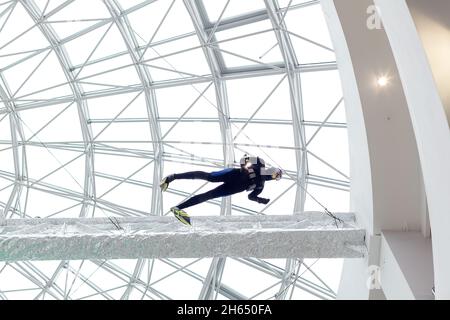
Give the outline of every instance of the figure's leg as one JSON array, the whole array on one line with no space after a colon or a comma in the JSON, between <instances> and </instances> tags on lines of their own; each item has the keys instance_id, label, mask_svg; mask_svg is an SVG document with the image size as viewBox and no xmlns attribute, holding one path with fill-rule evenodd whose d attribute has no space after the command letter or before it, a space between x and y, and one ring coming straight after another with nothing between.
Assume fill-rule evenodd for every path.
<instances>
[{"instance_id":1,"label":"figure's leg","mask_svg":"<svg viewBox=\"0 0 450 320\"><path fill-rule=\"evenodd\" d=\"M221 184L221 185L207 192L192 197L178 205L177 208L181 210L198 204L215 198L227 196L239 192L232 185L228 184Z\"/></svg>"},{"instance_id":2,"label":"figure's leg","mask_svg":"<svg viewBox=\"0 0 450 320\"><path fill-rule=\"evenodd\" d=\"M240 173L240 169L230 168L226 168L219 171L215 171L209 173L201 171L196 171L177 174L172 175L170 182L174 180L181 179L198 179L205 180L211 182L233 182L233 177Z\"/></svg>"},{"instance_id":3,"label":"figure's leg","mask_svg":"<svg viewBox=\"0 0 450 320\"><path fill-rule=\"evenodd\" d=\"M197 195L192 197L175 207L171 208L171 210L175 217L181 222L187 225L191 226L191 221L190 217L183 209L187 208L206 201L211 199L230 195L231 194L236 193L236 188L229 184L222 184L214 189L202 194Z\"/></svg>"},{"instance_id":4,"label":"figure's leg","mask_svg":"<svg viewBox=\"0 0 450 320\"><path fill-rule=\"evenodd\" d=\"M191 171L193 172L189 172L178 174L173 174L168 176L164 178L163 179L160 184L160 187L163 192L167 190L170 183L175 180L178 179L195 179L208 180L209 173L201 171Z\"/></svg>"},{"instance_id":5,"label":"figure's leg","mask_svg":"<svg viewBox=\"0 0 450 320\"><path fill-rule=\"evenodd\" d=\"M237 193L241 192L245 190L238 184L234 183L224 183L216 188L205 193L194 196L180 204L176 207L171 208L171 210L174 214L176 218L184 224L191 225L190 217L183 209L190 207L209 200L215 198L228 196Z\"/></svg>"},{"instance_id":6,"label":"figure's leg","mask_svg":"<svg viewBox=\"0 0 450 320\"><path fill-rule=\"evenodd\" d=\"M173 176L172 181L174 180L185 179L193 179L208 180L208 176L209 174L208 172L200 171L191 171L193 172L188 172L176 174L171 175Z\"/></svg>"},{"instance_id":7,"label":"figure's leg","mask_svg":"<svg viewBox=\"0 0 450 320\"><path fill-rule=\"evenodd\" d=\"M240 173L240 169L232 168L225 168L225 169L218 171L212 172L209 174L208 181L213 182L223 182L228 184L232 184L238 177Z\"/></svg>"},{"instance_id":8,"label":"figure's leg","mask_svg":"<svg viewBox=\"0 0 450 320\"><path fill-rule=\"evenodd\" d=\"M160 186L162 191L166 191L170 183L175 180L182 179L196 179L205 180L211 182L225 182L229 183L233 181L235 176L239 175L240 170L232 168L227 168L222 170L209 173L208 172L198 171L187 172L178 174L173 174L166 177L161 181Z\"/></svg>"},{"instance_id":9,"label":"figure's leg","mask_svg":"<svg viewBox=\"0 0 450 320\"><path fill-rule=\"evenodd\" d=\"M180 209L176 207L172 207L171 210L175 217L181 222L186 225L192 226L190 217L185 211Z\"/></svg>"}]
</instances>

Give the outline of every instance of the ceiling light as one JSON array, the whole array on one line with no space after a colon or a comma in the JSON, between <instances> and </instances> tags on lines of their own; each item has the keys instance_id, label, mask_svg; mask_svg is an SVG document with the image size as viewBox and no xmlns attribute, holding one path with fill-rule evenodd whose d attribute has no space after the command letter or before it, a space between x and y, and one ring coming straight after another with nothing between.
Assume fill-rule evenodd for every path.
<instances>
[{"instance_id":1,"label":"ceiling light","mask_svg":"<svg viewBox=\"0 0 450 320\"><path fill-rule=\"evenodd\" d=\"M383 76L378 78L377 83L380 87L384 87L389 83L389 79L385 76Z\"/></svg>"}]
</instances>

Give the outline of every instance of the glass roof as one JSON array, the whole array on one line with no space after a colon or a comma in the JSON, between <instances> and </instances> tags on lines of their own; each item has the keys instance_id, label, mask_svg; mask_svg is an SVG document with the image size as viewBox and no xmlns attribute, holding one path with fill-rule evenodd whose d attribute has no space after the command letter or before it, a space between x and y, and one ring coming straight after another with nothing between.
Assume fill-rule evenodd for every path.
<instances>
[{"instance_id":1,"label":"glass roof","mask_svg":"<svg viewBox=\"0 0 450 320\"><path fill-rule=\"evenodd\" d=\"M161 204L151 190L165 174L197 170L210 171L237 164L244 153L262 156L268 164L283 168L288 173L280 182L264 189L273 201L265 206L248 201L246 194L233 195L230 210L233 215L285 215L303 211L324 211L310 196L301 204L295 201L298 189L305 188L332 212L349 212L349 159L345 109L335 55L319 1L289 0L125 0L85 1L44 0L0 2L0 207L8 219L31 218L96 217L168 215L171 207L193 194L208 190L208 185L199 181L180 182L169 189ZM0 262L0 299L277 299L335 299L343 261L339 259L277 259L273 260L226 258L222 272L217 272L219 285L210 297L201 295L209 269L218 265L216 259L150 259L95 261ZM220 215L222 202L217 199L192 208L192 215ZM295 275L286 289L282 289L282 279L286 271ZM230 142L223 137L223 122L231 129ZM303 186L296 179L299 172L305 172ZM232 145L224 155L224 144Z\"/></svg>"}]
</instances>

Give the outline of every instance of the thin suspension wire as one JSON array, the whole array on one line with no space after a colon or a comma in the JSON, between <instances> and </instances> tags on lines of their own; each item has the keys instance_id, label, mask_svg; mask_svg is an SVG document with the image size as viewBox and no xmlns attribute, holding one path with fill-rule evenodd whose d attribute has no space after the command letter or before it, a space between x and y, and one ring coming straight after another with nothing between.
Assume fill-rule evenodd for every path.
<instances>
[{"instance_id":1,"label":"thin suspension wire","mask_svg":"<svg viewBox=\"0 0 450 320\"><path fill-rule=\"evenodd\" d=\"M299 261L297 262L300 262L300 266L303 264L306 268L300 275L296 276L294 280L293 280L282 290L273 296L268 299L269 300L273 298L277 298L278 296L282 294L287 290L303 276L303 274L310 270L320 259L316 259L309 267L305 264ZM295 270L295 267L294 268Z\"/></svg>"},{"instance_id":2,"label":"thin suspension wire","mask_svg":"<svg viewBox=\"0 0 450 320\"><path fill-rule=\"evenodd\" d=\"M253 144L277 167L279 168L288 176L293 180L298 182L297 178L292 175L286 170L276 161L269 155L252 139L247 135L244 131L240 132L240 128L234 123L230 121L231 125L232 125ZM325 214L332 218L337 228L339 228L338 223L339 221L342 225L344 223L342 219L333 214L327 207L308 191L306 187L305 187L300 183L296 184L315 202L323 209ZM219 109L215 104L205 97L202 97L223 116L229 118L224 112ZM171 63L163 56L160 58L165 61L174 71L177 71L175 67L173 67ZM140 38L143 39L134 29L130 26L131 30ZM196 91L200 93L200 92L192 83L191 85ZM160 55L153 47L152 49L156 54Z\"/></svg>"},{"instance_id":3,"label":"thin suspension wire","mask_svg":"<svg viewBox=\"0 0 450 320\"><path fill-rule=\"evenodd\" d=\"M84 191L83 187L76 177L65 167L67 166L61 163L61 162L54 154L46 144L39 139L38 134L34 132L20 116L15 110L12 111L22 123L31 133L33 137L39 141L39 142L53 158L57 161L60 166L60 170L62 168L74 181L80 188L80 189ZM111 222L118 230L123 230L117 218L109 216L101 207L98 207L101 211Z\"/></svg>"}]
</instances>

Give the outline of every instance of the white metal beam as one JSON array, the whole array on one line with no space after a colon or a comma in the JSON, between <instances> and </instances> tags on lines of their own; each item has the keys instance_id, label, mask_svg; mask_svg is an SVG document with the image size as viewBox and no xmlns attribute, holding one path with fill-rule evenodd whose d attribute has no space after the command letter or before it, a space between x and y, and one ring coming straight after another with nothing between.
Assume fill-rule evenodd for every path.
<instances>
[{"instance_id":1,"label":"white metal beam","mask_svg":"<svg viewBox=\"0 0 450 320\"><path fill-rule=\"evenodd\" d=\"M163 166L162 157L164 150L163 144L161 142L161 129L157 120L159 116L155 91L150 85L153 81L149 71L146 67L141 64L141 54L136 50L139 46L129 21L127 15L123 15L124 11L116 0L104 0L104 3L114 20L125 43L138 75L144 90L147 110L150 133L153 140L152 144L155 158L153 174L153 185L158 185L162 178ZM151 207L150 211L154 214L162 214L162 196L159 188L152 188Z\"/></svg>"},{"instance_id":2,"label":"white metal beam","mask_svg":"<svg viewBox=\"0 0 450 320\"><path fill-rule=\"evenodd\" d=\"M224 167L233 167L235 160L235 156L229 110L227 89L225 80L222 77L222 69L220 60L213 49L208 46L211 41L216 38L214 36L223 14L230 2L227 2L218 20L212 29L207 33L205 23L207 19L203 11L199 9L198 2L190 0L184 0L185 6L190 16L202 47L206 59L211 70L211 74L214 78L215 91L216 93L217 108L223 147ZM213 298L219 288L226 260L222 258L217 258L212 261L207 277L204 282L199 298L203 300ZM221 205L221 215L230 216L232 211L231 197L223 197Z\"/></svg>"},{"instance_id":3,"label":"white metal beam","mask_svg":"<svg viewBox=\"0 0 450 320\"><path fill-rule=\"evenodd\" d=\"M265 5L277 39L279 48L283 56L284 62L287 68L287 73L289 84L291 100L291 107L294 135L294 141L296 149L297 174L296 178L298 182L297 183L294 212L303 212L306 199L306 193L307 157L304 149L306 146L305 130L302 124L303 118L303 105L301 83L301 77L291 71L299 64L290 39L286 32L282 31L286 29L284 18L278 13L279 7L277 0L265 0ZM276 299L285 299L287 293L287 289L290 284L290 275L295 271L295 261L287 259L286 264L285 274L278 294Z\"/></svg>"},{"instance_id":4,"label":"white metal beam","mask_svg":"<svg viewBox=\"0 0 450 320\"><path fill-rule=\"evenodd\" d=\"M78 119L82 133L85 151L85 160L84 195L85 200L81 208L80 217L86 217L92 209L92 199L95 199L96 190L94 174L94 152L92 142L92 129L86 120L90 118L86 100L84 98L84 90L76 80L76 76L72 70L72 64L64 46L59 45L60 40L56 32L50 24L41 23L42 13L37 5L32 1L21 1L21 3L36 25L45 37L58 59L65 76L72 91L76 102L78 113ZM53 11L58 11L74 1L67 1ZM47 18L51 16L53 12L47 14Z\"/></svg>"},{"instance_id":5,"label":"white metal beam","mask_svg":"<svg viewBox=\"0 0 450 320\"><path fill-rule=\"evenodd\" d=\"M193 227L187 227L180 223L173 217L154 216L133 218L129 217L117 219L123 229L117 230L108 218L42 219L8 219L5 226L0 227L0 260L7 261L42 260L114 259L155 258L246 257L265 258L354 258L363 257L365 231L357 226L351 213L336 214L345 222L337 228L333 219L318 212L310 212L289 216L232 216L196 217L192 219Z\"/></svg>"}]
</instances>

